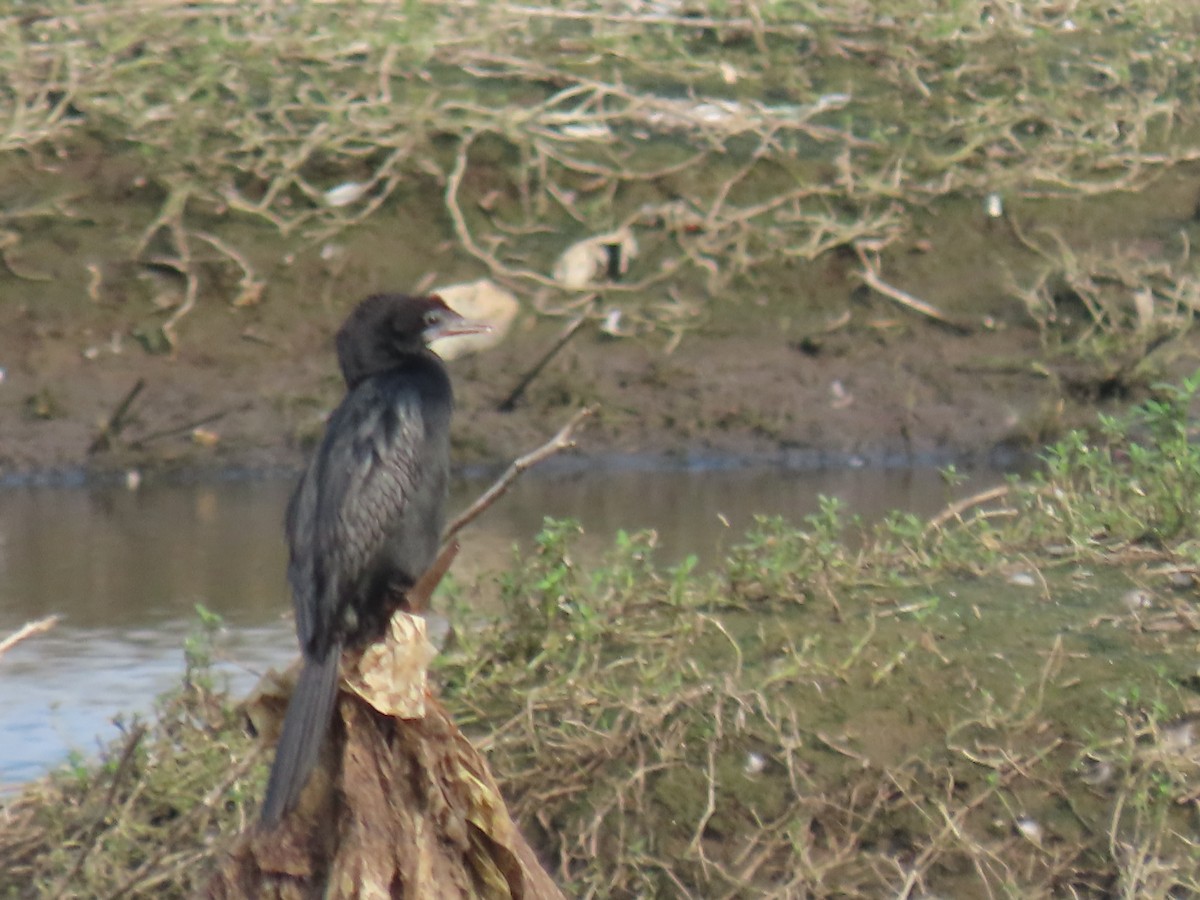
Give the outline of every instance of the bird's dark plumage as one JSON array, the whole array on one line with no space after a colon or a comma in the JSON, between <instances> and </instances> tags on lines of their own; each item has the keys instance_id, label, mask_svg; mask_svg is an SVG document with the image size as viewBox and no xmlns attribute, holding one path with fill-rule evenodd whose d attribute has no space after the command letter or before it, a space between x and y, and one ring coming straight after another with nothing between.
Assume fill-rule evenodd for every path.
<instances>
[{"instance_id":1,"label":"bird's dark plumage","mask_svg":"<svg viewBox=\"0 0 1200 900\"><path fill-rule=\"evenodd\" d=\"M437 336L483 330L450 310L439 298L389 294L369 297L352 312L336 336L337 355L348 392L327 423L325 434L288 503L285 526L289 549L288 573L304 665L284 721L262 811L263 823L273 825L294 805L312 769L332 715L341 648L376 637L395 606L389 600L413 585L436 558L443 525L449 465L449 423L453 403L450 380L440 360L425 344Z\"/></svg>"}]
</instances>

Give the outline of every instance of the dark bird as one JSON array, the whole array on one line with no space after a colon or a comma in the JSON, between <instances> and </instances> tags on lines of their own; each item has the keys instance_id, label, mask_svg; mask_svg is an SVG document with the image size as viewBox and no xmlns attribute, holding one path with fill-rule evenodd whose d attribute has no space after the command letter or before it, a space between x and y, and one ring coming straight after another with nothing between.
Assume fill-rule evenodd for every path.
<instances>
[{"instance_id":1,"label":"dark bird","mask_svg":"<svg viewBox=\"0 0 1200 900\"><path fill-rule=\"evenodd\" d=\"M449 429L453 400L450 381L442 361L426 345L436 337L485 331L488 327L464 320L439 298L386 294L368 297L351 314L336 335L337 357L348 391L327 422L325 434L288 502L285 527L289 550L288 579L293 596L297 630L304 661L283 725L262 811L262 823L272 827L294 806L309 776L332 717L341 648L378 637L400 594L410 588L436 558L444 523L449 463Z\"/></svg>"}]
</instances>

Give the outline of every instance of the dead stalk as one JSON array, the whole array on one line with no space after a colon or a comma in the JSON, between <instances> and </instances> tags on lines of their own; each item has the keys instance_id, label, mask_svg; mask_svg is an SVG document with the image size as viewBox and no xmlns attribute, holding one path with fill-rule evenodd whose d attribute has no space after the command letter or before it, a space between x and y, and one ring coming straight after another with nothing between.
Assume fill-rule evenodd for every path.
<instances>
[{"instance_id":1,"label":"dead stalk","mask_svg":"<svg viewBox=\"0 0 1200 900\"><path fill-rule=\"evenodd\" d=\"M60 620L60 615L52 615L42 619L27 623L17 630L0 641L0 656L4 655L7 651L21 642L35 636L50 631Z\"/></svg>"},{"instance_id":2,"label":"dead stalk","mask_svg":"<svg viewBox=\"0 0 1200 900\"><path fill-rule=\"evenodd\" d=\"M555 454L575 446L574 434L581 423L595 412L595 407L587 407L576 412L554 437L544 444L514 461L501 477L448 526L443 536L443 543L450 541L467 525L473 521L505 493L522 473Z\"/></svg>"}]
</instances>

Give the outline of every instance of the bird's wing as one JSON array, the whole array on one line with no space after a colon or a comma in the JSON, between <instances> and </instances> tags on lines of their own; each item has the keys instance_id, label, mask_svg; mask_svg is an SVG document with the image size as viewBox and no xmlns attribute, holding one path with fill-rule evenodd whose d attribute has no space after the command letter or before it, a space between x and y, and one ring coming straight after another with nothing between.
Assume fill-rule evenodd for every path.
<instances>
[{"instance_id":1,"label":"bird's wing","mask_svg":"<svg viewBox=\"0 0 1200 900\"><path fill-rule=\"evenodd\" d=\"M289 547L287 578L292 592L297 632L301 646L307 648L317 629L317 598L320 594L313 551L315 544L315 525L317 518L317 481L315 461L311 461L288 502L285 520L285 531Z\"/></svg>"},{"instance_id":2,"label":"bird's wing","mask_svg":"<svg viewBox=\"0 0 1200 900\"><path fill-rule=\"evenodd\" d=\"M401 383L369 378L348 394L329 420L325 438L306 473L289 510L288 532L294 558L309 557L312 571L290 573L296 598L298 634L303 646L311 648L311 642L339 630L334 617L342 613L342 604L368 566L376 559L418 487L420 461L426 458L426 429L417 392ZM311 586L297 585L297 580L308 580Z\"/></svg>"}]
</instances>

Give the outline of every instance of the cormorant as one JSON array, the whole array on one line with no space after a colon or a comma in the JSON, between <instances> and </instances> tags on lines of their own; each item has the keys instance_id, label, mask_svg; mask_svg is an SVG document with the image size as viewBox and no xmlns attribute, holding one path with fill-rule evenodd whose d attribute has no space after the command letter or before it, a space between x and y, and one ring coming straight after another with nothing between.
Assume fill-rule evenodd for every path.
<instances>
[{"instance_id":1,"label":"cormorant","mask_svg":"<svg viewBox=\"0 0 1200 900\"><path fill-rule=\"evenodd\" d=\"M350 315L336 336L337 357L348 391L328 420L325 433L290 499L284 524L289 548L288 576L304 664L286 713L262 810L262 823L272 827L294 806L314 765L332 715L341 648L376 638L394 609L394 598L414 584L436 558L444 524L449 462L449 426L453 402L450 380L441 360L426 345L436 337L485 331L488 327L464 320L438 297L385 294L368 297Z\"/></svg>"}]
</instances>

